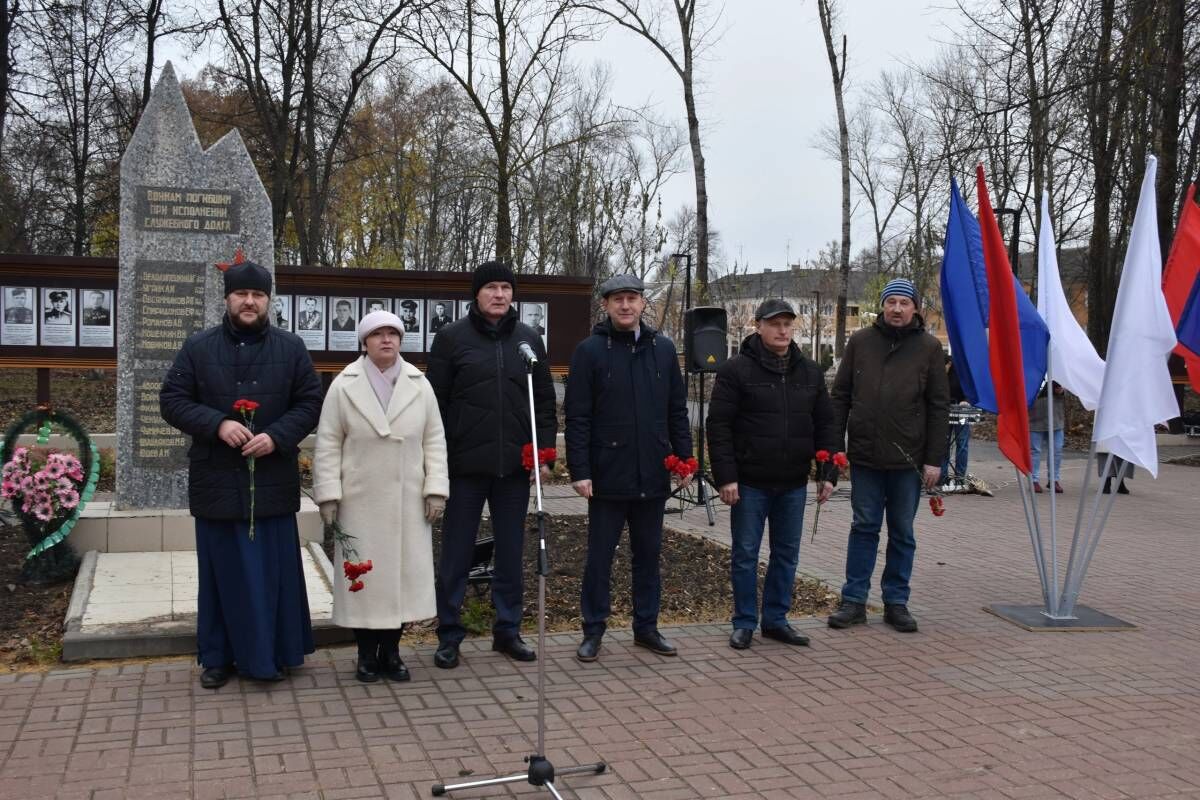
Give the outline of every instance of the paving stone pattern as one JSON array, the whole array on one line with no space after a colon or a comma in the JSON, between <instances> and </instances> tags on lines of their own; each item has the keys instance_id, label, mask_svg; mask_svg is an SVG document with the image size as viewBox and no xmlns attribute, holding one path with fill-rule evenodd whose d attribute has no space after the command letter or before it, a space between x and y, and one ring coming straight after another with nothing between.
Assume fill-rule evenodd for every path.
<instances>
[{"instance_id":1,"label":"paving stone pattern","mask_svg":"<svg viewBox=\"0 0 1200 800\"><path fill-rule=\"evenodd\" d=\"M681 656L664 660L633 646L627 630L609 633L599 662L582 666L572 659L577 637L559 634L548 639L548 756L560 764L606 759L613 767L605 776L565 778L559 787L583 800L706 798L1043 798L1200 797L1200 534L1195 523L1197 470L1165 466L1158 481L1136 480L1131 497L1120 497L1084 588L1082 602L1141 626L1124 633L1029 633L980 610L991 602L1036 602L1039 593L1015 487L1002 488L995 499L951 496L940 520L921 508L913 604L922 632L901 636L882 625L876 613L866 628L833 632L819 620L799 620L813 647L795 649L759 639L744 653L728 649L726 624L670 629ZM404 653L415 677L411 684L356 684L351 649L321 651L282 685L235 681L216 693L198 688L196 668L186 660L0 676L0 797L171 797L428 798L431 784L518 772L535 739L536 672L489 652L487 640L466 643L463 666L451 672L432 668L430 647ZM850 506L838 498L824 510L816 543L804 542L801 564L822 575L839 576ZM706 535L728 536L726 514L712 530L694 509L683 524ZM489 797L536 793L526 784L455 795ZM581 508L558 486L547 506L560 513ZM1063 468L1069 493L1079 486L1083 462L1068 462ZM977 470L1004 481L1002 466L977 462Z\"/></svg>"}]
</instances>

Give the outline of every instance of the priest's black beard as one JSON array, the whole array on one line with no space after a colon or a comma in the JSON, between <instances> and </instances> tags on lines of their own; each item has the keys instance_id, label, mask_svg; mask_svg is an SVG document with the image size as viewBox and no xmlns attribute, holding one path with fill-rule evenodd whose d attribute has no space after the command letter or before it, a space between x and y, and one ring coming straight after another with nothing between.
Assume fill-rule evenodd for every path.
<instances>
[{"instance_id":1,"label":"priest's black beard","mask_svg":"<svg viewBox=\"0 0 1200 800\"><path fill-rule=\"evenodd\" d=\"M249 333L256 333L261 331L268 325L268 313L265 311L259 315L254 323L250 325L243 325L237 315L230 315L229 319L234 328L242 332Z\"/></svg>"}]
</instances>

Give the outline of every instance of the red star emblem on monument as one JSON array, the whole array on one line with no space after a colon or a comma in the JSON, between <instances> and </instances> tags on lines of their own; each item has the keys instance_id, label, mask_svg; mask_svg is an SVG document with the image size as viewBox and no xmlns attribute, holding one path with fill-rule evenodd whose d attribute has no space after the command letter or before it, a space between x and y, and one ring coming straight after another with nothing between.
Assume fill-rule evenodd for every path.
<instances>
[{"instance_id":1,"label":"red star emblem on monument","mask_svg":"<svg viewBox=\"0 0 1200 800\"><path fill-rule=\"evenodd\" d=\"M222 272L224 272L232 266L245 262L246 258L243 249L239 246L236 250L233 258L231 262L219 262L215 264L216 268Z\"/></svg>"}]
</instances>

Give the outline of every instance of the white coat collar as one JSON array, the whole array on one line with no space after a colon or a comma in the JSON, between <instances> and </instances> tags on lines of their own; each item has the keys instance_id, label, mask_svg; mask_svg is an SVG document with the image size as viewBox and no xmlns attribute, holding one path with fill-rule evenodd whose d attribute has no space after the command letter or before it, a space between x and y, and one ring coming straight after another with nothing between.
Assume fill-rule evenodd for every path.
<instances>
[{"instance_id":1,"label":"white coat collar","mask_svg":"<svg viewBox=\"0 0 1200 800\"><path fill-rule=\"evenodd\" d=\"M381 408L366 372L365 363L366 355L362 355L359 359L346 366L342 373L347 382L346 393L354 406L368 421L379 436L389 436L391 432L391 424L420 394L419 380L424 377L422 372L409 362L402 360L403 369L395 384L386 415Z\"/></svg>"}]
</instances>

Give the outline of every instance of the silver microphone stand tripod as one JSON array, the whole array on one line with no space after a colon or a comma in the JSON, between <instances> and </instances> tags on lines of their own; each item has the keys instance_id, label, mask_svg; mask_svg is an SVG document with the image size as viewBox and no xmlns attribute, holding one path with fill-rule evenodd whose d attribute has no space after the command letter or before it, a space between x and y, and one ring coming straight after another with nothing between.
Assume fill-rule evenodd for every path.
<instances>
[{"instance_id":1,"label":"silver microphone stand tripod","mask_svg":"<svg viewBox=\"0 0 1200 800\"><path fill-rule=\"evenodd\" d=\"M546 514L543 509L543 500L538 451L537 428L532 377L533 368L538 359L528 343L521 343L520 349L526 363L527 387L532 436L533 461L536 495L536 516L539 540L537 570L538 580L538 647L537 670L538 696L537 719L537 746L535 752L524 759L529 765L527 772L451 785L437 784L432 787L432 796L441 796L454 791L526 781L534 786L543 787L557 800L564 800L554 783L555 777L576 774L601 774L608 768L604 762L555 768L545 756L545 596L546 578L549 572L545 533Z\"/></svg>"}]
</instances>

